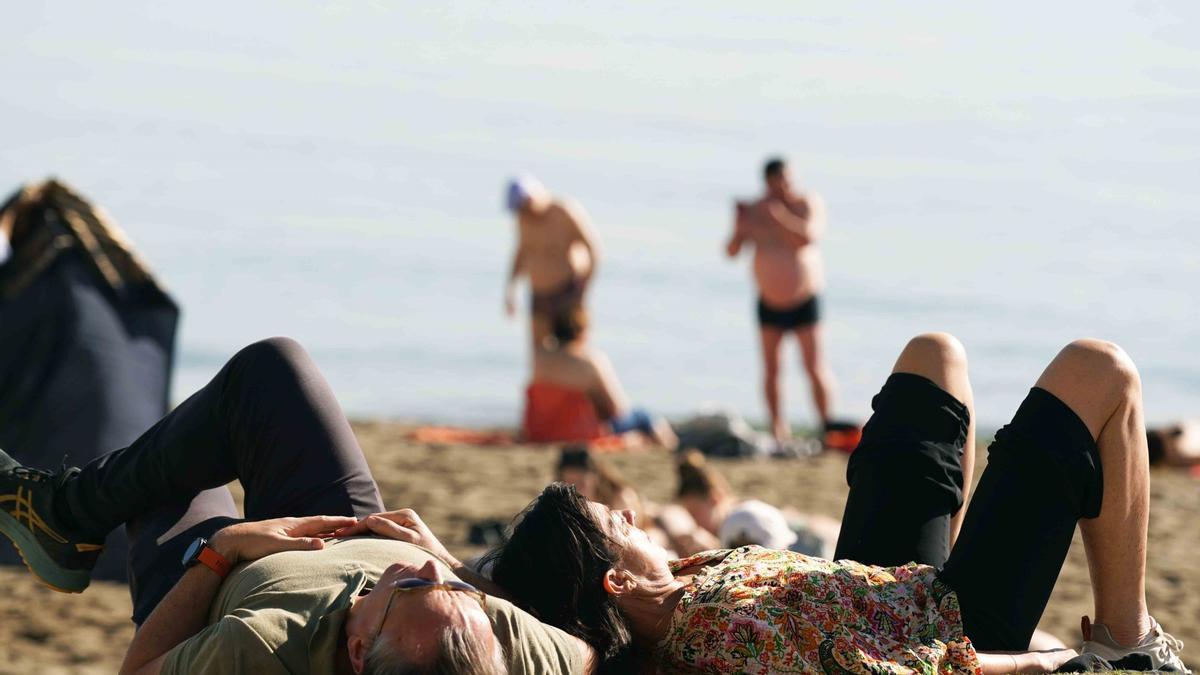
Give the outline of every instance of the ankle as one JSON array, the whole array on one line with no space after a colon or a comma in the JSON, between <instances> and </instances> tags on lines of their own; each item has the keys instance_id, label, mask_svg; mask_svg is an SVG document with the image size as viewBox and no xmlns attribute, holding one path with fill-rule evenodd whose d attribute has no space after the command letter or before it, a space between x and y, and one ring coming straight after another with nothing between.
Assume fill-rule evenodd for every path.
<instances>
[{"instance_id":1,"label":"ankle","mask_svg":"<svg viewBox=\"0 0 1200 675\"><path fill-rule=\"evenodd\" d=\"M1141 644L1152 634L1154 625L1149 615L1144 612L1135 617L1106 617L1102 619L1098 615L1096 623L1104 626L1115 643L1122 647L1135 647Z\"/></svg>"}]
</instances>

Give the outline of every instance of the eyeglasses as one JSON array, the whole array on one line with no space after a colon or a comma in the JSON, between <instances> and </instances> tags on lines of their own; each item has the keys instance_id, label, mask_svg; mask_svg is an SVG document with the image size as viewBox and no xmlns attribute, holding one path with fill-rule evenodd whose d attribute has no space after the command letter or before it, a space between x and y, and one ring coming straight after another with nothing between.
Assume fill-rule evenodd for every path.
<instances>
[{"instance_id":1,"label":"eyeglasses","mask_svg":"<svg viewBox=\"0 0 1200 675\"><path fill-rule=\"evenodd\" d=\"M474 597L486 611L486 594L474 586L465 582L455 580L439 582L421 578L406 578L394 582L392 592L386 605L378 628L372 641L378 638L381 633L393 600L398 594L406 592L421 592L439 590L468 593Z\"/></svg>"}]
</instances>

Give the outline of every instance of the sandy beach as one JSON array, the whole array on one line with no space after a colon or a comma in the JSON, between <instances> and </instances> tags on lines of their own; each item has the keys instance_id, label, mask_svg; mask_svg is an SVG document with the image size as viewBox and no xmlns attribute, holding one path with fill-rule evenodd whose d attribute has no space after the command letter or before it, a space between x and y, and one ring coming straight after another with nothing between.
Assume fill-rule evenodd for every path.
<instances>
[{"instance_id":1,"label":"sandy beach","mask_svg":"<svg viewBox=\"0 0 1200 675\"><path fill-rule=\"evenodd\" d=\"M488 518L508 519L530 501L550 478L557 449L549 447L482 448L416 443L406 440L407 425L386 422L358 422L355 429L389 508L415 507L455 554L468 557L482 551L466 544L469 523ZM129 597L123 585L97 582L82 596L59 595L40 586L23 569L3 568L0 577L0 673L115 673L132 633ZM1160 471L1153 474L1148 593L1151 611L1166 628L1189 645L1183 657L1192 668L1200 667L1200 571L1194 551L1200 536L1200 483L1184 475ZM810 460L716 461L739 494L838 518L846 498L844 455L828 454ZM1078 640L1080 616L1092 612L1084 550L1077 538L1040 627L1073 644ZM667 500L674 485L670 456L660 451L609 456L612 462L652 500ZM1021 554L1013 553L1013 573L1021 573Z\"/></svg>"}]
</instances>

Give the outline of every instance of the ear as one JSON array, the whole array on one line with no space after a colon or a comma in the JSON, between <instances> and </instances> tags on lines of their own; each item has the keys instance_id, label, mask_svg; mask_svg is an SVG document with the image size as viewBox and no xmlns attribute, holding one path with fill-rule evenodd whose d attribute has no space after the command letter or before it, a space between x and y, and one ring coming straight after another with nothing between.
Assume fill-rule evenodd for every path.
<instances>
[{"instance_id":1,"label":"ear","mask_svg":"<svg viewBox=\"0 0 1200 675\"><path fill-rule=\"evenodd\" d=\"M359 635L352 635L347 638L347 650L350 663L354 673L359 674L363 672L365 657L368 650L365 642Z\"/></svg>"},{"instance_id":2,"label":"ear","mask_svg":"<svg viewBox=\"0 0 1200 675\"><path fill-rule=\"evenodd\" d=\"M602 584L606 592L613 596L619 597L630 593L636 586L633 577L629 573L622 570L610 569L605 574L602 581Z\"/></svg>"}]
</instances>

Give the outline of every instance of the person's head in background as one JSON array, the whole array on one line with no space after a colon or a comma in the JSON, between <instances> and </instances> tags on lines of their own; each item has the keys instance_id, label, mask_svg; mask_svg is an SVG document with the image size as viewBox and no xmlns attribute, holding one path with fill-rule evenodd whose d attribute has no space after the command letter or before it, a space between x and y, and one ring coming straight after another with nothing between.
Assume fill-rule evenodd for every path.
<instances>
[{"instance_id":1,"label":"person's head in background","mask_svg":"<svg viewBox=\"0 0 1200 675\"><path fill-rule=\"evenodd\" d=\"M681 455L678 466L678 487L675 500L685 508L699 526L716 535L722 522L736 500L729 486L723 477L708 465L703 454L694 449L687 451Z\"/></svg>"},{"instance_id":2,"label":"person's head in background","mask_svg":"<svg viewBox=\"0 0 1200 675\"><path fill-rule=\"evenodd\" d=\"M764 164L763 173L767 194L774 197L784 197L791 193L790 171L786 162L782 157L771 157Z\"/></svg>"},{"instance_id":3,"label":"person's head in background","mask_svg":"<svg viewBox=\"0 0 1200 675\"><path fill-rule=\"evenodd\" d=\"M560 348L576 342L581 342L585 339L589 323L589 318L585 309L578 305L556 313L552 319L551 333Z\"/></svg>"},{"instance_id":4,"label":"person's head in background","mask_svg":"<svg viewBox=\"0 0 1200 675\"><path fill-rule=\"evenodd\" d=\"M635 511L640 519L643 515L641 499L637 493L611 464L595 458L585 446L567 446L562 449L556 469L555 481L574 486L579 494L587 500L599 502L615 510L629 509Z\"/></svg>"},{"instance_id":5,"label":"person's head in background","mask_svg":"<svg viewBox=\"0 0 1200 675\"><path fill-rule=\"evenodd\" d=\"M551 200L549 192L543 184L535 177L530 174L522 174L509 181L506 190L506 207L516 215L534 215L542 213L549 205Z\"/></svg>"}]
</instances>

